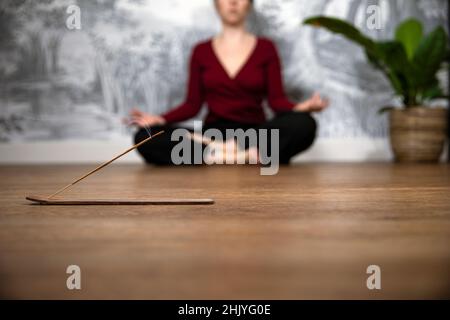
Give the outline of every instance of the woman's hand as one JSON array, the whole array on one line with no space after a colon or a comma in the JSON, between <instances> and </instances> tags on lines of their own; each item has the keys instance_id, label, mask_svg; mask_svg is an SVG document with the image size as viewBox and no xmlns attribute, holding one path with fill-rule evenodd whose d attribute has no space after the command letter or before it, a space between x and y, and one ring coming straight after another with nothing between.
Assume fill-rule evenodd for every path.
<instances>
[{"instance_id":1,"label":"woman's hand","mask_svg":"<svg viewBox=\"0 0 450 320\"><path fill-rule=\"evenodd\" d=\"M141 111L137 109L132 109L129 114L129 118L125 119L125 122L129 125L136 125L140 127L149 127L166 124L166 122L164 118L160 116L156 115L149 114Z\"/></svg>"},{"instance_id":2,"label":"woman's hand","mask_svg":"<svg viewBox=\"0 0 450 320\"><path fill-rule=\"evenodd\" d=\"M314 93L312 97L305 101L297 104L294 108L294 111L305 112L319 112L325 109L329 104L329 103L328 99L322 99L318 93Z\"/></svg>"}]
</instances>

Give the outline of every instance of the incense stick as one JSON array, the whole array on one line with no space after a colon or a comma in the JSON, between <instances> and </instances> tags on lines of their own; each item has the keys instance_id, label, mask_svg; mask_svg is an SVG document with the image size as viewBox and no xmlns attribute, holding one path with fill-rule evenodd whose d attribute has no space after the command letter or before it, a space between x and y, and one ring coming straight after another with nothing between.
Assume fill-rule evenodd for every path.
<instances>
[{"instance_id":1,"label":"incense stick","mask_svg":"<svg viewBox=\"0 0 450 320\"><path fill-rule=\"evenodd\" d=\"M94 173L100 170L119 158L133 150L155 137L163 133L165 131L161 131L151 136L131 147L115 157L99 166L67 185L54 193L47 198L50 199L55 196L61 193L70 187L81 181L89 176Z\"/></svg>"}]
</instances>

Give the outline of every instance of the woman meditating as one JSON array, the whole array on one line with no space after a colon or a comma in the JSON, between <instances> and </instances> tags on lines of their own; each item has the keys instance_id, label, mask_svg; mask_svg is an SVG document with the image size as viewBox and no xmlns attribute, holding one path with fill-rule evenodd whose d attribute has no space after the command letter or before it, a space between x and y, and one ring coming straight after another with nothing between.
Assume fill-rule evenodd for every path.
<instances>
[{"instance_id":1,"label":"woman meditating","mask_svg":"<svg viewBox=\"0 0 450 320\"><path fill-rule=\"evenodd\" d=\"M255 36L246 30L246 19L252 7L252 0L215 0L215 6L222 22L222 30L220 34L196 45L191 53L187 95L185 102L162 115L153 115L132 109L128 122L141 128L134 137L137 143L148 137L148 127L154 132L165 130L165 134L161 135L150 143L144 144L138 149L140 153L148 163L163 165L172 164L171 150L178 143L171 140L171 134L177 127L173 124L192 118L198 113L206 101L208 113L204 122L203 129L216 128L224 133L226 129L279 129L279 163L288 163L292 157L311 146L316 136L316 123L310 112L322 111L329 104L316 93L308 100L298 103L294 103L288 100L284 92L279 57L275 45L269 39ZM254 145L246 148L226 148L233 151L235 157L258 158L258 150ZM265 98L275 114L273 119L267 121L261 104ZM202 138L192 136L193 143L202 143Z\"/></svg>"}]
</instances>

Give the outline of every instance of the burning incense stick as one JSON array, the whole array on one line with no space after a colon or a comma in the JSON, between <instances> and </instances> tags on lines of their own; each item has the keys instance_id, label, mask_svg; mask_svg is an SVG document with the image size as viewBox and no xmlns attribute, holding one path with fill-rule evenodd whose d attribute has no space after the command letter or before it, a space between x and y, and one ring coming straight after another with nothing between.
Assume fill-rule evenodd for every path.
<instances>
[{"instance_id":1,"label":"burning incense stick","mask_svg":"<svg viewBox=\"0 0 450 320\"><path fill-rule=\"evenodd\" d=\"M70 187L81 181L89 176L94 173L100 170L119 158L133 150L155 137L163 133L165 131L161 131L151 136L140 142L116 156L110 160L106 162L79 178L74 181L66 186L62 188L48 197L48 199L50 199L55 196L61 193Z\"/></svg>"}]
</instances>

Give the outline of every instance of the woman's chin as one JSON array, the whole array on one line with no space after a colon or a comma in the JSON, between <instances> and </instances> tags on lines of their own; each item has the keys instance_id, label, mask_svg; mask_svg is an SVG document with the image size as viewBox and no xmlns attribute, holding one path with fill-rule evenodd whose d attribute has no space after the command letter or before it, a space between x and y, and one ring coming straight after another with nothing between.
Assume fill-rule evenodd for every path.
<instances>
[{"instance_id":1,"label":"woman's chin","mask_svg":"<svg viewBox=\"0 0 450 320\"><path fill-rule=\"evenodd\" d=\"M230 16L222 18L224 24L232 26L237 26L242 25L245 21L245 17L242 17L234 15L230 15Z\"/></svg>"}]
</instances>

